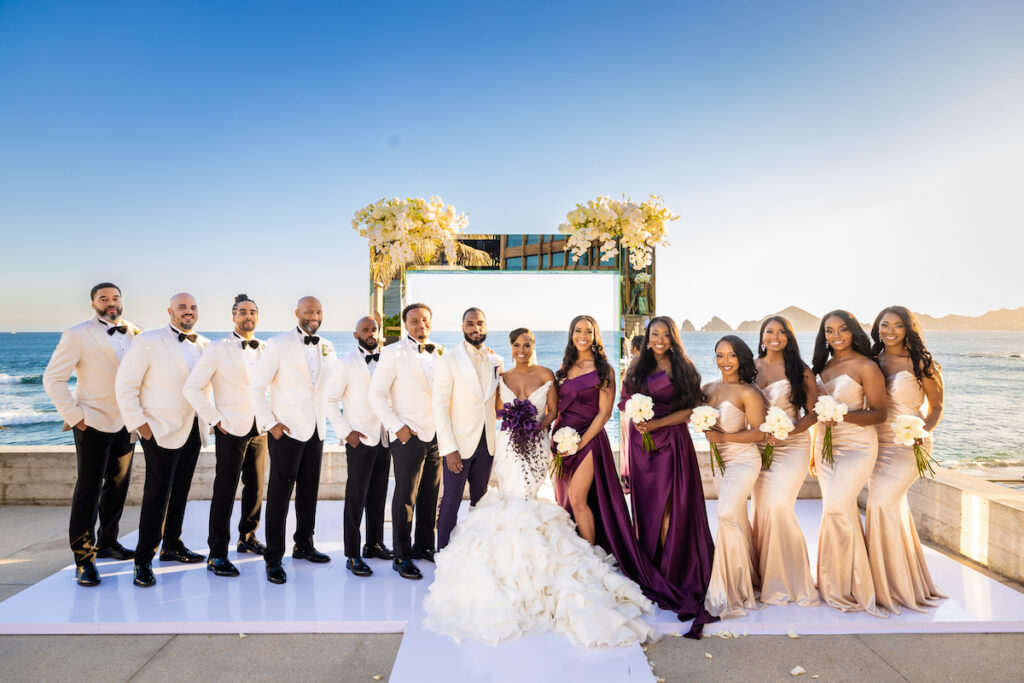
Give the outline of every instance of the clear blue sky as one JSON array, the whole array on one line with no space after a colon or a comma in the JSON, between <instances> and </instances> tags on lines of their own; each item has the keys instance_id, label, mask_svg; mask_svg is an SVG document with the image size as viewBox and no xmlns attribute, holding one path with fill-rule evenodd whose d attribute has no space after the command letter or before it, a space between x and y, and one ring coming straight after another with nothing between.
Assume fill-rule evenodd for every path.
<instances>
[{"instance_id":1,"label":"clear blue sky","mask_svg":"<svg viewBox=\"0 0 1024 683\"><path fill-rule=\"evenodd\" d=\"M88 316L88 287L109 278L124 288L127 317L147 326L163 323L167 296L182 289L198 295L204 329L225 329L232 295L244 290L260 303L267 329L287 325L297 296L312 292L324 299L327 329L347 329L366 308L366 251L348 223L355 209L382 196L440 196L470 216L469 232L552 232L573 204L601 193L639 197L656 191L682 219L673 225L672 246L659 252L659 311L700 324L717 313L733 324L795 303L815 312L846 306L865 318L894 301L937 315L1023 305L1019 276L1024 240L1020 188L1024 186L1024 2L495 3L44 2L0 0L0 229L3 235L0 329L57 330ZM603 295L537 308L541 286L524 284L523 324L559 328L578 310L605 306ZM456 318L463 301L452 299L438 322ZM475 302L515 314L514 303Z\"/></svg>"}]
</instances>

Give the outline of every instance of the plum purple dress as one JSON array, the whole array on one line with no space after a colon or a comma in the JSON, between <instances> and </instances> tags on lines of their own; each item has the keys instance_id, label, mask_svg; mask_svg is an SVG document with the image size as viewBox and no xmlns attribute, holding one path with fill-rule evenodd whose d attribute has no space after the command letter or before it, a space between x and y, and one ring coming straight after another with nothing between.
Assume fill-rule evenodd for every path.
<instances>
[{"instance_id":1,"label":"plum purple dress","mask_svg":"<svg viewBox=\"0 0 1024 683\"><path fill-rule=\"evenodd\" d=\"M686 584L668 579L641 548L634 532L615 466L608 436L603 430L583 448L571 456L564 457L562 476L553 479L557 502L572 515L568 494L568 485L574 473L588 456L593 456L594 480L588 498L595 518L596 544L614 556L623 574L641 586L645 595L663 608L676 613L681 621L694 620L687 637L699 638L703 625L717 620L704 610L704 596L710 576L713 551L702 496L679 497L673 517L688 521L699 530L678 533L682 541L672 540L674 556L669 559L679 563L678 575L688 577ZM583 435L599 412L600 381L596 370L565 381L559 386L559 415L553 427L554 432L567 425ZM680 478L689 477L699 488L700 480L690 443L690 467L684 464L676 473ZM686 543L688 537L691 547L677 547L677 543Z\"/></svg>"}]
</instances>

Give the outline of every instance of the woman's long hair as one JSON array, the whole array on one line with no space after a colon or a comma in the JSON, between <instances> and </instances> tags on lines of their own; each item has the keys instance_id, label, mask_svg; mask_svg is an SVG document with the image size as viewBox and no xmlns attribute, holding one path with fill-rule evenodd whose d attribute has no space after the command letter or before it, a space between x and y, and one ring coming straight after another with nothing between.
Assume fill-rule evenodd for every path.
<instances>
[{"instance_id":1,"label":"woman's long hair","mask_svg":"<svg viewBox=\"0 0 1024 683\"><path fill-rule=\"evenodd\" d=\"M735 335L725 335L716 342L715 347L716 354L719 345L723 342L728 342L732 347L736 355L739 362L738 375L741 383L754 384L757 376L757 371L752 350L749 347L741 338Z\"/></svg>"},{"instance_id":2,"label":"woman's long hair","mask_svg":"<svg viewBox=\"0 0 1024 683\"><path fill-rule=\"evenodd\" d=\"M794 331L790 322L784 316L774 315L763 321L760 330L758 339L759 349L758 358L765 358L767 351L763 344L763 338L765 329L769 323L776 322L782 325L787 341L783 353L785 375L790 385L790 401L798 411L804 410L807 397L804 376L807 366L802 360Z\"/></svg>"},{"instance_id":3,"label":"woman's long hair","mask_svg":"<svg viewBox=\"0 0 1024 683\"><path fill-rule=\"evenodd\" d=\"M556 381L560 384L567 379L569 370L578 358L578 352L572 340L573 331L577 323L581 321L588 321L594 329L593 351L595 367L602 387L615 386L615 381L610 363L608 361L605 353L598 323L591 315L577 315L571 322L568 332L568 339L561 366L556 373Z\"/></svg>"},{"instance_id":4,"label":"woman's long hair","mask_svg":"<svg viewBox=\"0 0 1024 683\"><path fill-rule=\"evenodd\" d=\"M873 341L872 351L877 355L885 346L880 337L879 329L882 318L888 313L892 313L898 316L904 325L905 333L904 344L909 353L913 366L913 372L920 383L925 376L936 380L942 368L925 346L918 319L910 310L903 306L894 305L883 309L875 318L870 334Z\"/></svg>"},{"instance_id":5,"label":"woman's long hair","mask_svg":"<svg viewBox=\"0 0 1024 683\"><path fill-rule=\"evenodd\" d=\"M812 370L815 375L819 375L833 354L833 349L826 343L825 324L830 317L837 317L843 320L849 328L852 334L852 350L876 362L877 358L872 350L870 340L857 319L853 314L845 310L837 309L822 316L816 340L812 362Z\"/></svg>"},{"instance_id":6,"label":"woman's long hair","mask_svg":"<svg viewBox=\"0 0 1024 683\"><path fill-rule=\"evenodd\" d=\"M650 332L655 323L660 323L666 326L669 331L670 345L671 380L674 388L672 404L673 411L691 409L703 403L706 399L701 390L701 377L695 365L684 351L678 329L672 318L665 316L659 316L651 319L646 328L643 350L625 378L624 383L634 393L647 393L647 382L650 376L658 371L658 365L653 351L650 346Z\"/></svg>"}]
</instances>

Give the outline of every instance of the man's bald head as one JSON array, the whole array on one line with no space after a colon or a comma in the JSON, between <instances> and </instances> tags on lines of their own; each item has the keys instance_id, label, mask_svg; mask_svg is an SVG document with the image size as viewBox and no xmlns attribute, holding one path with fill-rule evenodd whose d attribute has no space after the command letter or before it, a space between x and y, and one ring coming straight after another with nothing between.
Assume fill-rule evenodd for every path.
<instances>
[{"instance_id":1,"label":"man's bald head","mask_svg":"<svg viewBox=\"0 0 1024 683\"><path fill-rule=\"evenodd\" d=\"M170 323L182 331L187 332L191 331L198 320L199 309L195 299L190 293L182 292L172 296L169 305L168 312Z\"/></svg>"},{"instance_id":2,"label":"man's bald head","mask_svg":"<svg viewBox=\"0 0 1024 683\"><path fill-rule=\"evenodd\" d=\"M323 317L321 303L315 296L305 296L299 299L295 313L300 328L310 335L315 334L320 327Z\"/></svg>"},{"instance_id":3,"label":"man's bald head","mask_svg":"<svg viewBox=\"0 0 1024 683\"><path fill-rule=\"evenodd\" d=\"M371 351L375 349L379 343L378 334L379 327L375 318L370 316L364 316L357 321L355 330L353 335L364 348Z\"/></svg>"}]
</instances>

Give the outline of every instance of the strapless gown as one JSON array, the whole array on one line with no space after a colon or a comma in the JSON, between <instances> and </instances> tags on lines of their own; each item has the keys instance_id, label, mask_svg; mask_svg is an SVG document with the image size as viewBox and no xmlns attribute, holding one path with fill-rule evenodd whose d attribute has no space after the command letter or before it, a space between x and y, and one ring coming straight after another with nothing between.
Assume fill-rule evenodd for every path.
<instances>
[{"instance_id":1,"label":"strapless gown","mask_svg":"<svg viewBox=\"0 0 1024 683\"><path fill-rule=\"evenodd\" d=\"M821 442L825 428L818 422L817 429L818 436L813 451L822 493L823 513L819 533L817 564L817 583L820 597L827 604L843 611L866 611L877 616L887 616L876 606L875 591L857 500L871 475L877 455L877 435L874 427L865 427L844 422L833 427L833 466L821 461ZM827 383L818 380L819 395L828 394L854 411L865 409L866 401L862 386L846 374L842 374Z\"/></svg>"},{"instance_id":2,"label":"strapless gown","mask_svg":"<svg viewBox=\"0 0 1024 683\"><path fill-rule=\"evenodd\" d=\"M761 471L752 494L752 530L761 581L760 602L781 606L792 601L802 606L815 606L819 605L818 594L810 569L806 542L794 510L795 502L807 475L811 454L811 437L806 431L799 434L793 434L775 446L770 469ZM799 412L790 400L791 385L787 379L781 379L765 387L764 392L771 406L779 406L795 423L799 418Z\"/></svg>"},{"instance_id":3,"label":"strapless gown","mask_svg":"<svg viewBox=\"0 0 1024 683\"><path fill-rule=\"evenodd\" d=\"M918 477L913 447L893 443L892 423L897 416L909 414L924 417L920 410L925 401L924 390L912 372L900 371L887 379L888 401L888 414L885 422L876 426L878 441L878 457L868 485L865 534L876 594L877 603L896 613L900 612L900 604L914 611L924 611L923 607L933 607L945 596L937 590L930 575L906 496L908 490ZM929 453L933 449L930 438L923 446Z\"/></svg>"},{"instance_id":4,"label":"strapless gown","mask_svg":"<svg viewBox=\"0 0 1024 683\"><path fill-rule=\"evenodd\" d=\"M651 433L656 449L650 453L643 447L642 434L624 417L619 423L626 446L624 459L630 463L633 521L641 550L656 566L665 579L698 604L703 603L710 579L714 546L708 523L700 470L687 423L658 428ZM660 371L649 376L645 393L653 399L655 416L660 418L673 412L674 387L667 373ZM667 508L669 512L669 523L663 547L659 548L662 523ZM623 386L619 407L621 411L633 392Z\"/></svg>"},{"instance_id":5,"label":"strapless gown","mask_svg":"<svg viewBox=\"0 0 1024 683\"><path fill-rule=\"evenodd\" d=\"M747 609L757 609L754 587L759 584L758 563L752 539L752 532L748 517L747 500L757 480L761 467L760 453L754 443L719 443L718 448L725 466L724 475L714 478L718 494L717 509L718 522L711 579L705 605L710 614L721 617L745 616ZM723 432L732 433L744 430L748 427L744 411L727 400L716 406L720 413L718 425Z\"/></svg>"},{"instance_id":6,"label":"strapless gown","mask_svg":"<svg viewBox=\"0 0 1024 683\"><path fill-rule=\"evenodd\" d=\"M639 586L615 569L612 557L581 538L565 510L555 504L537 499L537 492L546 479L550 457L549 443L542 438L532 453L521 455L509 448L508 433L499 431L492 470L493 486L457 526L448 545L435 556L437 570L424 603L426 628L458 638L474 638L491 644L554 629L575 644L587 647L627 645L649 639L654 631L640 616L653 608ZM537 408L540 421L552 383L546 383L528 398ZM503 402L510 402L516 395L500 380L499 389Z\"/></svg>"}]
</instances>

